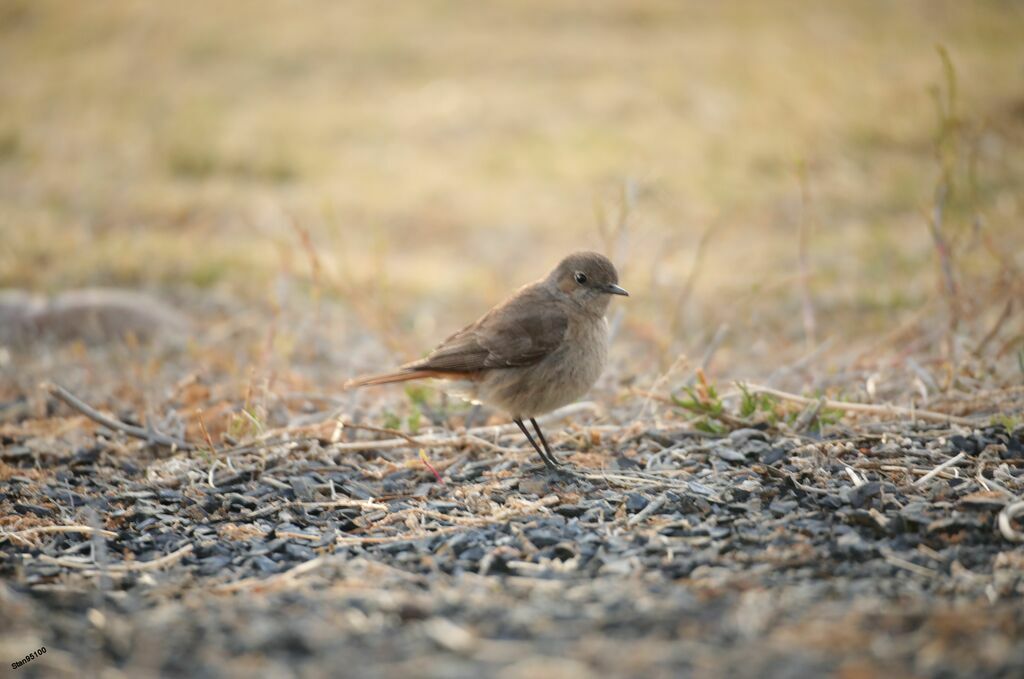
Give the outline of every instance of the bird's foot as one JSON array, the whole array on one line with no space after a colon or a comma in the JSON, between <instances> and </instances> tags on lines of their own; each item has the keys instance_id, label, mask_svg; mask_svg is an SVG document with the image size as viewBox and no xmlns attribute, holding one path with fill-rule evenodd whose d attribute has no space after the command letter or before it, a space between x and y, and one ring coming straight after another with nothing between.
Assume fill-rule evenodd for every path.
<instances>
[{"instance_id":1,"label":"bird's foot","mask_svg":"<svg viewBox=\"0 0 1024 679\"><path fill-rule=\"evenodd\" d=\"M579 473L573 470L569 465L561 464L554 466L546 464L544 465L532 465L523 471L535 478L541 478L545 479L547 483L572 481L584 478Z\"/></svg>"},{"instance_id":2,"label":"bird's foot","mask_svg":"<svg viewBox=\"0 0 1024 679\"><path fill-rule=\"evenodd\" d=\"M561 463L553 467L547 467L547 473L549 477L554 477L563 480L573 480L583 478L569 465Z\"/></svg>"}]
</instances>

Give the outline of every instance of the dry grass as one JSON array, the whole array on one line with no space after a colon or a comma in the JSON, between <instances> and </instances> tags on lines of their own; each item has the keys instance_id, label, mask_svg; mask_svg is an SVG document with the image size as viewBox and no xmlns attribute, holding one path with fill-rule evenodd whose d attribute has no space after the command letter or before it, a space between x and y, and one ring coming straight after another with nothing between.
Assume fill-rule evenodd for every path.
<instances>
[{"instance_id":1,"label":"dry grass","mask_svg":"<svg viewBox=\"0 0 1024 679\"><path fill-rule=\"evenodd\" d=\"M842 373L864 352L902 350L907 338L958 359L997 328L985 351L1010 361L1024 332L1018 313L998 322L1007 298L1020 290L1024 118L1019 84L1024 13L1009 3L870 2L829 8L805 2L731 3L727 8L652 0L628 5L524 2L498 4L405 3L382 12L376 3L208 2L197 8L151 3L8 2L0 12L0 232L0 285L49 290L96 284L207 290L293 314L321 326L324 338L353 333L350 321L318 314L321 300L347 306L395 359L414 355L521 283L541 274L565 251L586 246L610 250L630 291L615 361L620 373L656 376L684 353L698 358L724 322L730 325L708 374L757 376L807 355L806 337L828 345L810 350L819 373ZM922 332L915 315L941 326L944 291L936 243L948 245L967 322L944 338ZM277 324L262 341L286 363L299 339ZM936 187L948 184L939 241L933 238ZM948 80L935 45L948 50L957 81ZM906 334L884 335L906 323Z\"/></svg>"}]
</instances>

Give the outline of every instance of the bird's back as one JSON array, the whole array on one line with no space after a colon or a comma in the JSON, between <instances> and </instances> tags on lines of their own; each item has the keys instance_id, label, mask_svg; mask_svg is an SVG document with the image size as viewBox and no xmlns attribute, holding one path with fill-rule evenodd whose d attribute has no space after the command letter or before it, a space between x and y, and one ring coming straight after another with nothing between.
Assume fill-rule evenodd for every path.
<instances>
[{"instance_id":1,"label":"bird's back","mask_svg":"<svg viewBox=\"0 0 1024 679\"><path fill-rule=\"evenodd\" d=\"M564 341L570 324L568 311L542 283L534 283L523 288L473 323L450 336L425 358L406 365L403 369L471 374L486 370L524 367L536 364L558 349Z\"/></svg>"}]
</instances>

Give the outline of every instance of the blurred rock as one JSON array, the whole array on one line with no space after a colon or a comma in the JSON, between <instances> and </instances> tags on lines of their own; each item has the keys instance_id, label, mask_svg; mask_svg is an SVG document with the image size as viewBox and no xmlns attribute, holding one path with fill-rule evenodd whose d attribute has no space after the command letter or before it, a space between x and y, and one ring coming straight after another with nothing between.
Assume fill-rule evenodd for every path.
<instances>
[{"instance_id":1,"label":"blurred rock","mask_svg":"<svg viewBox=\"0 0 1024 679\"><path fill-rule=\"evenodd\" d=\"M161 341L178 342L187 335L191 323L185 316L153 296L146 293L127 290L94 288L69 291L57 295L51 299L16 289L0 290L0 344L17 349L28 348L41 342L63 342L81 341L87 344L96 345L132 340L143 342Z\"/></svg>"}]
</instances>

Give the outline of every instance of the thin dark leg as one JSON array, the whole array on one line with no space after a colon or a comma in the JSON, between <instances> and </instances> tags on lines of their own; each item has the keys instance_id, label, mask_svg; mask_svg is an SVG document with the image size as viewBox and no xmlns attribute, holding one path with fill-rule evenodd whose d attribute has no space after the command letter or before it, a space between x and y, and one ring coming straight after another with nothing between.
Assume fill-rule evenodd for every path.
<instances>
[{"instance_id":1,"label":"thin dark leg","mask_svg":"<svg viewBox=\"0 0 1024 679\"><path fill-rule=\"evenodd\" d=\"M474 404L465 418L464 426L468 429L476 426L482 409L480 404Z\"/></svg>"},{"instance_id":2,"label":"thin dark leg","mask_svg":"<svg viewBox=\"0 0 1024 679\"><path fill-rule=\"evenodd\" d=\"M529 418L541 442L549 460L557 466L560 464L558 460L551 450L535 418Z\"/></svg>"},{"instance_id":3,"label":"thin dark leg","mask_svg":"<svg viewBox=\"0 0 1024 679\"><path fill-rule=\"evenodd\" d=\"M514 421L529 441L548 468L552 470L557 469L557 464L548 458L544 451L537 443L531 435L528 429L520 419L515 419Z\"/></svg>"}]
</instances>

